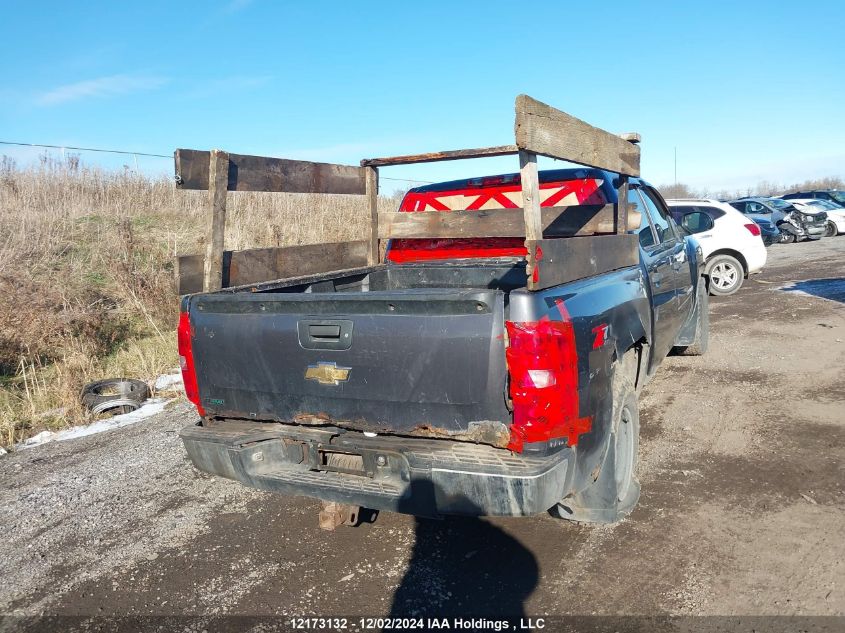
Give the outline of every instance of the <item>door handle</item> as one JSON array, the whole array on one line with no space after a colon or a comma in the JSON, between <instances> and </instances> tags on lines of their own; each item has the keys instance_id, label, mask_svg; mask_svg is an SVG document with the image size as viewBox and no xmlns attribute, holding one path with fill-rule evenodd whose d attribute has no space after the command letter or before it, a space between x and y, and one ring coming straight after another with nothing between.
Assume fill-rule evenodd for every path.
<instances>
[{"instance_id":1,"label":"door handle","mask_svg":"<svg viewBox=\"0 0 845 633\"><path fill-rule=\"evenodd\" d=\"M298 339L302 348L314 350L348 350L352 344L353 320L304 319L297 322Z\"/></svg>"},{"instance_id":2,"label":"door handle","mask_svg":"<svg viewBox=\"0 0 845 633\"><path fill-rule=\"evenodd\" d=\"M310 324L308 328L308 333L312 339L339 339L341 334L341 325L337 324Z\"/></svg>"}]
</instances>

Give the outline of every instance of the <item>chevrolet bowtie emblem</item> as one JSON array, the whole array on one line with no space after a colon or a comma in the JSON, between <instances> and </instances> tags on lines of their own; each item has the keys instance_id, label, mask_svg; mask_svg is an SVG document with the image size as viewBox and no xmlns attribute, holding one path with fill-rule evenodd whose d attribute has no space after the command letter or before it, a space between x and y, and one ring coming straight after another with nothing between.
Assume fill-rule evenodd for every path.
<instances>
[{"instance_id":1,"label":"chevrolet bowtie emblem","mask_svg":"<svg viewBox=\"0 0 845 633\"><path fill-rule=\"evenodd\" d=\"M336 363L321 362L314 365L309 365L305 373L305 378L309 380L314 380L323 385L337 385L348 380L351 368L347 367L338 367Z\"/></svg>"}]
</instances>

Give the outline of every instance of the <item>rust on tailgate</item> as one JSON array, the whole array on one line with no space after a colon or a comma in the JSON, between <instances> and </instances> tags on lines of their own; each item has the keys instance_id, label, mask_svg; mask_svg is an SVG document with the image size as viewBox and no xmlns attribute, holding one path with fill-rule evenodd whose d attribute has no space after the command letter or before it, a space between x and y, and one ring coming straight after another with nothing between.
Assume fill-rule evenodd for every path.
<instances>
[{"instance_id":1,"label":"rust on tailgate","mask_svg":"<svg viewBox=\"0 0 845 633\"><path fill-rule=\"evenodd\" d=\"M387 427L361 419L355 420L342 420L334 419L328 414L324 412L315 413L300 413L295 416L292 421L297 424L313 426L334 425L343 428L359 431L379 433L390 435L444 439L485 444L500 448L506 448L510 440L510 430L507 424L497 421L487 421L471 422L466 429L453 430L436 426L426 422L419 423L408 431L397 432Z\"/></svg>"}]
</instances>

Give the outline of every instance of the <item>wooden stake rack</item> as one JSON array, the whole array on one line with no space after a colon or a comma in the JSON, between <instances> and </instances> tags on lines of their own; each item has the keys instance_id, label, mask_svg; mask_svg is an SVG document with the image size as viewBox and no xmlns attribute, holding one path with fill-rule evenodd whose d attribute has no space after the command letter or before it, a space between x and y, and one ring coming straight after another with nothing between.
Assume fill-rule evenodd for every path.
<instances>
[{"instance_id":1,"label":"wooden stake rack","mask_svg":"<svg viewBox=\"0 0 845 633\"><path fill-rule=\"evenodd\" d=\"M537 290L638 263L638 239L627 230L640 227L638 218L629 226L627 203L628 178L640 176L639 135L613 135L523 94L515 103L515 144L511 145L362 160L355 166L233 154L220 151L175 150L176 187L193 190L207 190L211 217L206 254L177 256L177 284L180 295L189 293L372 266L380 265L380 240L406 238L526 237L528 289ZM370 228L367 240L325 244L232 251L223 251L227 191L246 191L365 195L370 215ZM433 211L378 213L379 167L517 154L519 158L523 206L521 215L517 209ZM537 159L540 155L614 172L619 201L586 215L583 207L541 207ZM560 240L550 235L566 236Z\"/></svg>"}]
</instances>

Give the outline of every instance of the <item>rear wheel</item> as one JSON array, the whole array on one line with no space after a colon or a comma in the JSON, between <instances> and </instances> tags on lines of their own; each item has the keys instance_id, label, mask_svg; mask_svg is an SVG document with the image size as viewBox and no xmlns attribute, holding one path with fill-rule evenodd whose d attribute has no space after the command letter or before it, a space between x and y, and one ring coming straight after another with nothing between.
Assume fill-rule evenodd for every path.
<instances>
[{"instance_id":1,"label":"rear wheel","mask_svg":"<svg viewBox=\"0 0 845 633\"><path fill-rule=\"evenodd\" d=\"M744 270L742 264L735 258L729 255L721 254L714 257L708 262L705 268L705 274L709 281L708 287L710 294L723 296L732 294L739 290L742 285L744 277Z\"/></svg>"},{"instance_id":2,"label":"rear wheel","mask_svg":"<svg viewBox=\"0 0 845 633\"><path fill-rule=\"evenodd\" d=\"M583 490L564 499L549 511L553 516L578 522L613 523L630 513L639 499L640 485L636 477L639 445L639 418L638 399L634 380L639 360L636 351L630 350L616 367L612 381L612 421L605 454L598 473Z\"/></svg>"},{"instance_id":3,"label":"rear wheel","mask_svg":"<svg viewBox=\"0 0 845 633\"><path fill-rule=\"evenodd\" d=\"M826 227L825 237L833 237L838 235L838 230L836 224L832 221L828 221Z\"/></svg>"},{"instance_id":4,"label":"rear wheel","mask_svg":"<svg viewBox=\"0 0 845 633\"><path fill-rule=\"evenodd\" d=\"M617 502L624 507L632 492L632 487L636 484L635 473L638 459L639 427L638 405L635 392L625 393L625 400L621 409L614 433L615 450L614 459L614 466L617 497ZM631 509L636 500L634 499L627 511ZM637 484L637 497L639 489Z\"/></svg>"}]
</instances>

